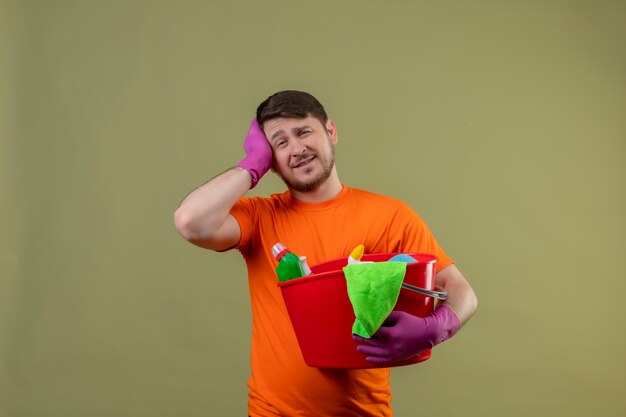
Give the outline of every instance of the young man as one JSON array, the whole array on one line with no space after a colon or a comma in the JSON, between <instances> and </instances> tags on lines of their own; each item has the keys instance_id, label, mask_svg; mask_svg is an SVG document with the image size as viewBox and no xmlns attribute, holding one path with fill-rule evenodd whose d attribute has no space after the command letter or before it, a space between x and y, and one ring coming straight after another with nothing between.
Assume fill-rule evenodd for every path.
<instances>
[{"instance_id":1,"label":"young man","mask_svg":"<svg viewBox=\"0 0 626 417\"><path fill-rule=\"evenodd\" d=\"M272 95L259 106L244 143L247 156L236 166L217 176L188 195L175 213L175 225L182 236L196 245L217 251L237 248L247 263L252 313L252 344L248 407L250 416L391 416L388 368L345 370L313 368L304 363L277 281L271 246L280 241L295 253L306 256L310 265L347 256L354 247L363 243L367 253L430 253L439 257L436 267L436 283L448 292L448 300L426 318L415 317L403 312L393 312L371 340L353 336L359 342L358 349L372 363L385 365L404 360L451 337L474 313L477 303L473 290L450 259L439 246L420 217L401 201L341 185L335 163L334 147L338 140L336 125L327 116L323 106L310 94L297 91L284 91ZM264 198L244 198L248 190L255 186L271 166L287 185L287 192Z\"/></svg>"}]
</instances>

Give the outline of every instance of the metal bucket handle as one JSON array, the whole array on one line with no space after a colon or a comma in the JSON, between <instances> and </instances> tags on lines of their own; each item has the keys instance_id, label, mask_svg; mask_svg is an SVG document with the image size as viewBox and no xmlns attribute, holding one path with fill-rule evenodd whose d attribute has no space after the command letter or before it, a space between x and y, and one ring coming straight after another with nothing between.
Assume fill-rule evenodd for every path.
<instances>
[{"instance_id":1,"label":"metal bucket handle","mask_svg":"<svg viewBox=\"0 0 626 417\"><path fill-rule=\"evenodd\" d=\"M448 296L448 292L442 288L438 286L434 287L440 291L435 291L419 287L403 282L401 287L424 295L429 296L442 301L446 300Z\"/></svg>"}]
</instances>

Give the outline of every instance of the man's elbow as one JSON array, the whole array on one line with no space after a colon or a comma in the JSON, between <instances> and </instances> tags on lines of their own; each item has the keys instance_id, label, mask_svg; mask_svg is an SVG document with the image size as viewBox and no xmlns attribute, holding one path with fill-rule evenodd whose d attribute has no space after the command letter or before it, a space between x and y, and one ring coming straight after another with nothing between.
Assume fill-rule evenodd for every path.
<instances>
[{"instance_id":1,"label":"man's elbow","mask_svg":"<svg viewBox=\"0 0 626 417\"><path fill-rule=\"evenodd\" d=\"M174 214L174 221L175 227L179 234L185 239L191 242L199 240L200 236L198 232L198 228L195 226L194 221L191 215L185 210L179 207Z\"/></svg>"},{"instance_id":2,"label":"man's elbow","mask_svg":"<svg viewBox=\"0 0 626 417\"><path fill-rule=\"evenodd\" d=\"M218 230L205 224L200 224L197 219L184 210L180 208L174 212L174 223L177 231L184 239L193 244L200 247L213 250L223 250L233 245L231 243L224 244L219 238Z\"/></svg>"}]
</instances>

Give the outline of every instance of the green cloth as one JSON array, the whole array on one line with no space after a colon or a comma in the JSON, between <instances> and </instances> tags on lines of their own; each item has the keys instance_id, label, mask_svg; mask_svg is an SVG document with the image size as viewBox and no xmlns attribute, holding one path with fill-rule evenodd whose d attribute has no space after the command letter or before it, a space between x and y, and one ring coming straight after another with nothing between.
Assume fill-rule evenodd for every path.
<instances>
[{"instance_id":1,"label":"green cloth","mask_svg":"<svg viewBox=\"0 0 626 417\"><path fill-rule=\"evenodd\" d=\"M351 332L369 339L380 327L393 309L397 301L406 270L406 262L376 262L347 265L343 269L347 284L348 295L353 307L356 318Z\"/></svg>"}]
</instances>

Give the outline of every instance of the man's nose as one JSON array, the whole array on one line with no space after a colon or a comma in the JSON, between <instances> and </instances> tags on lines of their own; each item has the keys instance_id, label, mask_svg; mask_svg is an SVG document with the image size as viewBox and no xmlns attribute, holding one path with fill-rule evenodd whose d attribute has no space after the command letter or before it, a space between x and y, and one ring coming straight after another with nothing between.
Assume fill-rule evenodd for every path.
<instances>
[{"instance_id":1,"label":"man's nose","mask_svg":"<svg viewBox=\"0 0 626 417\"><path fill-rule=\"evenodd\" d=\"M293 156L299 156L303 154L306 149L306 145L299 141L294 141L294 142L291 147L291 151Z\"/></svg>"}]
</instances>

